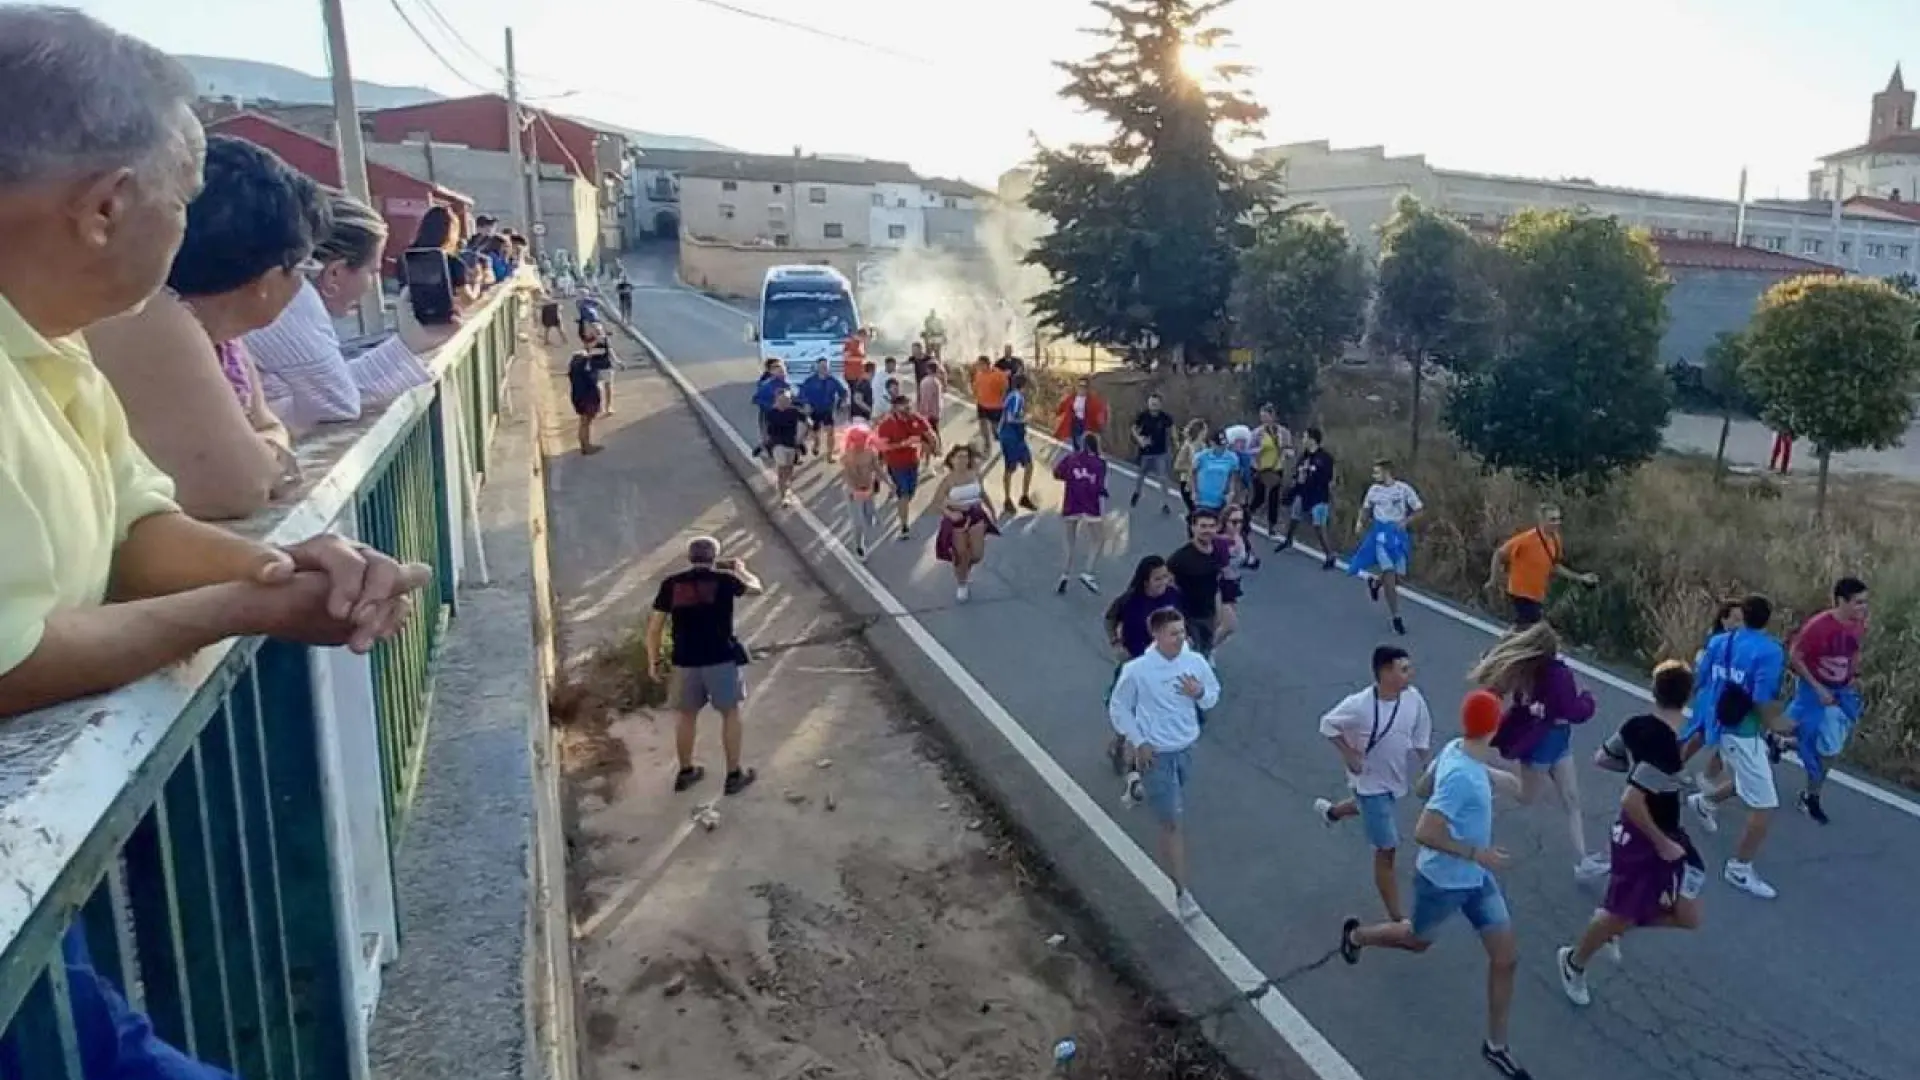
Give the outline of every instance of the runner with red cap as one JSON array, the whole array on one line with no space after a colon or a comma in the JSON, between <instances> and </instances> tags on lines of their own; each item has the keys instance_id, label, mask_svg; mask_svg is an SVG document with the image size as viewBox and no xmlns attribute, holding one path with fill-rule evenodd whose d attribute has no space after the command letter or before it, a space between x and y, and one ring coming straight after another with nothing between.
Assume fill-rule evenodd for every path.
<instances>
[{"instance_id":1,"label":"runner with red cap","mask_svg":"<svg viewBox=\"0 0 1920 1080\"><path fill-rule=\"evenodd\" d=\"M1491 744L1503 711L1501 699L1485 690L1469 693L1462 706L1462 736L1446 745L1415 787L1415 794L1428 800L1414 831L1419 850L1414 878L1414 903L1412 919L1363 926L1357 917L1344 920L1338 950L1348 964L1357 964L1363 948L1386 947L1422 954L1430 948L1439 927L1456 913L1463 915L1479 934L1488 958L1488 1025L1480 1054L1505 1077L1530 1080L1530 1074L1515 1061L1506 1041L1517 963L1517 949L1509 909L1493 872L1506 866L1510 856L1492 842L1494 790L1516 799L1522 789L1519 777L1493 764L1500 757Z\"/></svg>"}]
</instances>

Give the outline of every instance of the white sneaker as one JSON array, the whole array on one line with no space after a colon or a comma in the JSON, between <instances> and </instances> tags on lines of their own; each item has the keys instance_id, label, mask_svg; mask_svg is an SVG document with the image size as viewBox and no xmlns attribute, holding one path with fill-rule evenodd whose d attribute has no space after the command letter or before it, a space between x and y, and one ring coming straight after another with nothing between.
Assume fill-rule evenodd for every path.
<instances>
[{"instance_id":1,"label":"white sneaker","mask_svg":"<svg viewBox=\"0 0 1920 1080\"><path fill-rule=\"evenodd\" d=\"M1189 891L1182 889L1176 894L1176 907L1179 918L1185 921L1190 921L1199 917L1202 913L1201 909L1196 900Z\"/></svg>"},{"instance_id":2,"label":"white sneaker","mask_svg":"<svg viewBox=\"0 0 1920 1080\"><path fill-rule=\"evenodd\" d=\"M1577 880L1584 881L1590 881L1605 877L1610 873L1610 859L1596 854L1589 854L1580 861L1574 868L1574 874Z\"/></svg>"},{"instance_id":3,"label":"white sneaker","mask_svg":"<svg viewBox=\"0 0 1920 1080\"><path fill-rule=\"evenodd\" d=\"M1083 573L1078 576L1078 581L1089 591L1097 594L1099 590L1098 584L1096 579L1092 573Z\"/></svg>"},{"instance_id":4,"label":"white sneaker","mask_svg":"<svg viewBox=\"0 0 1920 1080\"><path fill-rule=\"evenodd\" d=\"M1602 947L1601 951L1611 963L1618 965L1623 963L1623 954L1620 938L1616 937L1608 940Z\"/></svg>"},{"instance_id":5,"label":"white sneaker","mask_svg":"<svg viewBox=\"0 0 1920 1080\"><path fill-rule=\"evenodd\" d=\"M969 600L970 594L970 590L968 585L962 584L957 586L956 591L956 600L963 603Z\"/></svg>"},{"instance_id":6,"label":"white sneaker","mask_svg":"<svg viewBox=\"0 0 1920 1080\"><path fill-rule=\"evenodd\" d=\"M1337 823L1331 814L1334 804L1331 800L1324 798L1316 798L1313 803L1313 808L1322 825L1331 828Z\"/></svg>"},{"instance_id":7,"label":"white sneaker","mask_svg":"<svg viewBox=\"0 0 1920 1080\"><path fill-rule=\"evenodd\" d=\"M1704 794L1697 792L1687 797L1687 805L1700 819L1702 827L1707 833L1717 833L1718 829L1717 814L1717 807L1706 798Z\"/></svg>"},{"instance_id":8,"label":"white sneaker","mask_svg":"<svg viewBox=\"0 0 1920 1080\"><path fill-rule=\"evenodd\" d=\"M1727 861L1722 875L1728 884L1756 898L1769 900L1777 897L1777 890L1759 876L1750 864L1740 864L1731 859Z\"/></svg>"},{"instance_id":9,"label":"white sneaker","mask_svg":"<svg viewBox=\"0 0 1920 1080\"><path fill-rule=\"evenodd\" d=\"M1563 946L1558 949L1556 956L1556 964L1563 990L1569 1000L1576 1005L1585 1006L1590 1004L1591 998L1585 972L1573 968L1571 960L1574 950L1571 946Z\"/></svg>"}]
</instances>

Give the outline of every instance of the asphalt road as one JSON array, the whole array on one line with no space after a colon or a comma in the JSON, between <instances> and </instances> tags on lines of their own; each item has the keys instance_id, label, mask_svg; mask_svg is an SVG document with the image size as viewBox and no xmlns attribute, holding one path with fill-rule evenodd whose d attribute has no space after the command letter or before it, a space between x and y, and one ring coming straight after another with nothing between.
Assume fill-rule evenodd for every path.
<instances>
[{"instance_id":1,"label":"asphalt road","mask_svg":"<svg viewBox=\"0 0 1920 1080\"><path fill-rule=\"evenodd\" d=\"M1701 1080L1909 1080L1919 1074L1920 948L1913 931L1920 908L1920 819L1856 792L1832 786L1826 799L1835 823L1827 829L1783 811L1758 865L1782 895L1770 903L1733 892L1717 875L1741 822L1740 810L1724 812L1719 836L1695 836L1710 864L1706 925L1699 933L1648 932L1628 937L1624 966L1594 965L1592 1006L1577 1010L1560 994L1553 949L1579 933L1600 892L1575 883L1563 818L1545 806L1504 811L1495 834L1515 860L1502 876L1524 953L1512 1028L1515 1051L1540 1080L1619 1080L1623 1077ZM1198 748L1188 816L1195 893L1215 923L1270 976L1326 957L1343 915L1380 916L1357 821L1329 832L1309 812L1312 799L1341 791L1338 759L1316 732L1320 713L1366 681L1369 651L1392 633L1358 581L1289 554L1248 575L1241 634L1217 658L1225 692ZM1101 697L1112 667L1099 621L1103 606L1141 554L1172 551L1183 539L1178 516L1160 516L1151 488L1138 511L1124 513L1131 477L1116 477L1113 523L1100 573L1103 595L1053 593L1061 559L1057 484L1044 474L1035 487L1044 512L1008 521L976 576L971 603L956 605L949 570L932 558L932 523L919 508L911 542L883 541L868 567L1084 788L1104 800L1115 785L1102 752L1107 732ZM1333 961L1287 980L1282 991L1368 1080L1477 1080L1489 1073L1475 1052L1484 1024L1484 958L1465 923L1453 923L1426 956L1369 952L1356 970ZM756 367L740 313L671 286L670 270L637 265L636 323L738 430L754 431L750 394ZM1466 669L1491 640L1483 630L1410 603L1408 645L1436 711L1436 740L1452 737ZM1609 774L1580 770L1589 843L1603 844L1617 805L1619 782ZM1588 679L1600 702L1599 719L1575 736L1583 763L1608 729L1644 706L1630 695ZM823 468L806 465L798 489L825 521L841 521L841 494ZM1152 823L1106 802L1122 825L1151 851ZM971 430L971 415L950 404L945 431L951 439ZM1797 768L1780 768L1781 791L1788 802L1801 785ZM1410 837L1416 805L1401 806L1402 836Z\"/></svg>"}]
</instances>

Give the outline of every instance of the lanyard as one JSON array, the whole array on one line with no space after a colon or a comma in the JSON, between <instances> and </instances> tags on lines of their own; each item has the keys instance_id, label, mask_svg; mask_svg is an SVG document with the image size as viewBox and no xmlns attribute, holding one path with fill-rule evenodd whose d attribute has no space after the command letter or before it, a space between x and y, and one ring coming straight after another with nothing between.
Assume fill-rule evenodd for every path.
<instances>
[{"instance_id":1,"label":"lanyard","mask_svg":"<svg viewBox=\"0 0 1920 1080\"><path fill-rule=\"evenodd\" d=\"M1406 690L1394 701L1392 709L1387 718L1384 729L1381 725L1380 712L1380 702L1377 687L1372 691L1373 709L1373 723L1363 756L1369 753L1393 730Z\"/></svg>"},{"instance_id":2,"label":"lanyard","mask_svg":"<svg viewBox=\"0 0 1920 1080\"><path fill-rule=\"evenodd\" d=\"M1535 532L1549 558L1551 566L1560 564L1562 556L1562 545L1558 542L1548 538L1542 529L1535 527Z\"/></svg>"}]
</instances>

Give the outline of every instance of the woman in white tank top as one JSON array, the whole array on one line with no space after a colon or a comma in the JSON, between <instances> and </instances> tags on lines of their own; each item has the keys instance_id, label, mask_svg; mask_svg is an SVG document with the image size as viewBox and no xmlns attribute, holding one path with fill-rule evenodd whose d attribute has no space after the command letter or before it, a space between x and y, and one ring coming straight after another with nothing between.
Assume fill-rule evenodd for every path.
<instances>
[{"instance_id":1,"label":"woman in white tank top","mask_svg":"<svg viewBox=\"0 0 1920 1080\"><path fill-rule=\"evenodd\" d=\"M963 443L951 449L945 459L947 471L935 492L933 501L941 515L935 547L936 558L953 566L957 600L964 603L969 597L971 572L984 558L987 536L999 531L985 495L974 449Z\"/></svg>"}]
</instances>

